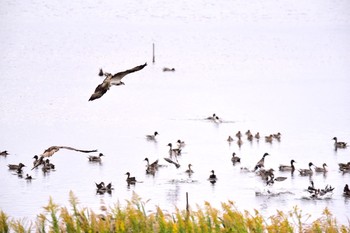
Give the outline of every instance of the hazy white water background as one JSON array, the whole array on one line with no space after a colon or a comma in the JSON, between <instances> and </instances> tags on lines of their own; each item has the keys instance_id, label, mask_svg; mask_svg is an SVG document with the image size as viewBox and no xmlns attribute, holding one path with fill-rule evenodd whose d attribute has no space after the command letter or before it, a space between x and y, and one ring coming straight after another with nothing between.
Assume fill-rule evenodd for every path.
<instances>
[{"instance_id":1,"label":"hazy white water background","mask_svg":"<svg viewBox=\"0 0 350 233\"><path fill-rule=\"evenodd\" d=\"M34 219L51 196L55 202L68 206L68 196L70 189L77 195L82 205L98 210L101 197L108 204L130 200L133 190L145 200L151 199L146 206L151 210L157 205L171 212L175 207L185 208L185 192L189 193L191 207L207 201L218 207L221 201L234 200L239 209L257 209L266 216L274 214L277 209L290 210L296 205L317 218L326 206L334 213L340 222L346 223L349 215L349 200L342 196L342 189L349 180L349 174L339 174L337 162L349 162L349 149L334 151L332 138L336 136L340 139L349 142L350 45L349 20L350 4L346 1L311 1L237 1L233 2L185 1L168 2L162 1L135 2L121 1L112 3L78 2L67 5L60 2L41 2L3 1L0 5L0 60L2 94L0 100L1 150L7 150L12 154L5 158L0 158L0 208L11 216ZM252 167L266 151L272 156L266 158L266 167L276 169L280 163L287 164L295 158L297 168L306 168L310 160L319 166L325 161L330 168L326 176L316 174L312 178L320 188L328 184L336 187L332 199L315 201L301 199L303 189L309 185L309 178L275 172L289 178L271 188L278 191L289 191L295 194L275 197L256 197L255 191L264 188L262 180L253 174L241 173L240 167ZM41 153L51 145L65 145L83 149L97 149L106 155L101 165L89 164L85 154L64 150L60 151L51 158L58 169L44 177L41 170L30 171L33 155ZM95 88L103 80L97 75L99 67L114 73L144 63L149 63L146 68L125 78L126 86L114 87L101 98L92 102L87 101ZM159 159L163 165L169 142L175 143L178 138L188 143L180 160L181 166L178 170L171 166L159 170L155 177L146 176L144 158ZM273 133L282 132L282 141L271 145L261 141L250 144L246 139L240 150L234 141L230 146L226 141L228 135L234 136L239 129L243 132L249 129L264 136ZM36 178L29 183L8 171L7 164L20 162L29 166L25 171ZM115 188L112 195L96 196L94 182L112 182ZM217 125L201 120L215 112L228 122ZM143 182L128 188L125 181L127 170ZM147 142L143 136L157 130L160 134L157 143ZM213 187L206 179L213 168L220 179ZM193 163L193 182L186 183L188 178L184 172L188 163ZM230 160L233 150L241 157L242 163L233 167ZM163 66L176 67L175 73L162 73ZM152 64L152 43L156 44L156 63Z\"/></svg>"}]
</instances>

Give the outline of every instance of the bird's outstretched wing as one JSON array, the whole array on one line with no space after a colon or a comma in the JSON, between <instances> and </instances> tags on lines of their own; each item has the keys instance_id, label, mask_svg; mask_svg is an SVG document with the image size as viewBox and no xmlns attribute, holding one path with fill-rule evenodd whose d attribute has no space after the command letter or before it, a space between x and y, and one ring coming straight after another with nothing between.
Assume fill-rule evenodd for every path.
<instances>
[{"instance_id":1,"label":"bird's outstretched wing","mask_svg":"<svg viewBox=\"0 0 350 233\"><path fill-rule=\"evenodd\" d=\"M50 147L43 152L44 153L40 155L42 156L45 157L50 157L55 153L61 149L66 149L73 150L79 152L88 153L93 152L97 152L97 150L84 150L76 149L71 147L65 146L52 146Z\"/></svg>"},{"instance_id":2,"label":"bird's outstretched wing","mask_svg":"<svg viewBox=\"0 0 350 233\"><path fill-rule=\"evenodd\" d=\"M106 78L102 83L97 86L94 92L89 99L89 101L92 101L103 96L109 89L110 85L110 79L108 79Z\"/></svg>"},{"instance_id":3,"label":"bird's outstretched wing","mask_svg":"<svg viewBox=\"0 0 350 233\"><path fill-rule=\"evenodd\" d=\"M179 166L181 165L176 162L168 158L165 158L163 159L170 163L174 164L176 167L177 168L181 167Z\"/></svg>"},{"instance_id":4,"label":"bird's outstretched wing","mask_svg":"<svg viewBox=\"0 0 350 233\"><path fill-rule=\"evenodd\" d=\"M95 150L82 150L66 146L59 146L60 149L66 149L73 150L79 152L86 153L97 152L96 148Z\"/></svg>"},{"instance_id":5,"label":"bird's outstretched wing","mask_svg":"<svg viewBox=\"0 0 350 233\"><path fill-rule=\"evenodd\" d=\"M133 68L120 72L117 73L112 76L111 80L111 84L116 85L120 84L121 79L127 75L131 73L136 72L142 70L146 65L147 67L147 63L145 63L145 64L137 66Z\"/></svg>"}]
</instances>

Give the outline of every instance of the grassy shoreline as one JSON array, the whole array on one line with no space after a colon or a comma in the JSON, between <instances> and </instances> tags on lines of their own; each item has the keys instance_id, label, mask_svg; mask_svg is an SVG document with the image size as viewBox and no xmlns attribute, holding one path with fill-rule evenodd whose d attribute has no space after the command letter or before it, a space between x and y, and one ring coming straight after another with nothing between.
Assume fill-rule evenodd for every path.
<instances>
[{"instance_id":1,"label":"grassy shoreline","mask_svg":"<svg viewBox=\"0 0 350 233\"><path fill-rule=\"evenodd\" d=\"M145 204L138 195L134 194L131 200L127 201L127 205L123 207L118 203L108 208L102 205L101 210L104 214L97 214L93 211L85 207L80 208L77 197L71 192L69 197L70 207L62 207L54 203L50 197L49 203L44 207L44 212L38 215L35 222L29 222L24 219L15 219L8 216L0 209L0 233L15 232L23 233L28 232L36 232L40 233L51 232L137 232L213 232L343 232L341 233L350 232L350 221L348 226L344 225L338 224L335 217L326 208L318 219L309 223L308 221L311 215L305 214L297 207L288 212L276 211L276 214L265 219L256 209L253 214L247 211L238 211L233 202L229 201L222 204L220 210L212 207L208 202L204 202L204 207L197 206L197 210L182 210L176 209L174 214L165 213L158 207L154 213L146 213L145 208Z\"/></svg>"}]
</instances>

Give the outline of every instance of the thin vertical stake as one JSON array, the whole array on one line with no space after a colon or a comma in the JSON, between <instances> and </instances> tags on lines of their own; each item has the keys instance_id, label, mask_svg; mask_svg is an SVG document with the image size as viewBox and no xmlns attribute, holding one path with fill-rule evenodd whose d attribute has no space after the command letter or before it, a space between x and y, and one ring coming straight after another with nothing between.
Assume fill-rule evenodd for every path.
<instances>
[{"instance_id":1,"label":"thin vertical stake","mask_svg":"<svg viewBox=\"0 0 350 233\"><path fill-rule=\"evenodd\" d=\"M186 208L187 214L189 212L189 208L188 197L188 192L186 192Z\"/></svg>"},{"instance_id":2,"label":"thin vertical stake","mask_svg":"<svg viewBox=\"0 0 350 233\"><path fill-rule=\"evenodd\" d=\"M155 63L155 46L153 42L153 61L152 59L153 63Z\"/></svg>"}]
</instances>

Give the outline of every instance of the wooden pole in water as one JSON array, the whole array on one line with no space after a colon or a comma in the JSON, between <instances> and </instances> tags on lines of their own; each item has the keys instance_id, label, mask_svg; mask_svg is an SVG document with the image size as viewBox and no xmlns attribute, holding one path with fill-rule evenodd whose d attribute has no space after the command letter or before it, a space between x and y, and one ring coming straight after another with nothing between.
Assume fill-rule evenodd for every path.
<instances>
[{"instance_id":1,"label":"wooden pole in water","mask_svg":"<svg viewBox=\"0 0 350 233\"><path fill-rule=\"evenodd\" d=\"M187 213L189 213L189 209L188 196L188 192L186 192L186 209Z\"/></svg>"},{"instance_id":2,"label":"wooden pole in water","mask_svg":"<svg viewBox=\"0 0 350 233\"><path fill-rule=\"evenodd\" d=\"M152 62L155 63L155 46L153 42L153 57Z\"/></svg>"}]
</instances>

